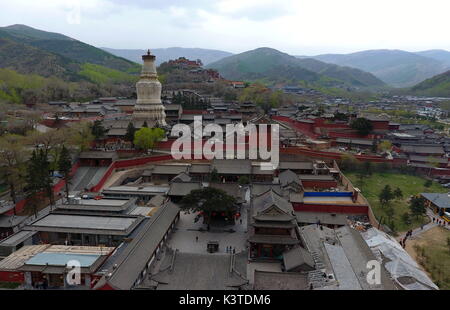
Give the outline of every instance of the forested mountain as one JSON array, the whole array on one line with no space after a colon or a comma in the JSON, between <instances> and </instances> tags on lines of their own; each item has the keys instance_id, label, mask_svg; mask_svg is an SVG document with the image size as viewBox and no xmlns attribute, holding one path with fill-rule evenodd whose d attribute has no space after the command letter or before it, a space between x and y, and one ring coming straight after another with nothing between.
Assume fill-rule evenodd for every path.
<instances>
[{"instance_id":1,"label":"forested mountain","mask_svg":"<svg viewBox=\"0 0 450 310\"><path fill-rule=\"evenodd\" d=\"M138 78L141 65L113 55L87 44L60 34L38 30L24 25L15 25L6 27L0 27L0 100L17 103L41 100L64 99L64 94L69 98L93 98L100 95L127 95Z\"/></svg>"},{"instance_id":2,"label":"forested mountain","mask_svg":"<svg viewBox=\"0 0 450 310\"><path fill-rule=\"evenodd\" d=\"M300 59L274 49L268 48L259 48L249 51L228 57L207 66L218 70L222 76L228 79L239 80L261 80L270 84L297 84L301 81L309 83L317 83L324 86L333 86L342 85L358 87L362 87L383 86L384 83L372 75L357 69L342 67L307 58Z\"/></svg>"}]
</instances>

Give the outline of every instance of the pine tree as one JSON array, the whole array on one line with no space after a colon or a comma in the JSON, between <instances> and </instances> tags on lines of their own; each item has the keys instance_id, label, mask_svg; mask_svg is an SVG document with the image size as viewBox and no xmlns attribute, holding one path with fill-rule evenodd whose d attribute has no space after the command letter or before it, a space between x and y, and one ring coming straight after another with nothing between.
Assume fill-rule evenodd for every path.
<instances>
[{"instance_id":1,"label":"pine tree","mask_svg":"<svg viewBox=\"0 0 450 310\"><path fill-rule=\"evenodd\" d=\"M413 197L410 201L409 208L411 212L412 215L416 216L417 219L420 215L424 215L426 213L425 202L423 198L421 197Z\"/></svg>"},{"instance_id":2,"label":"pine tree","mask_svg":"<svg viewBox=\"0 0 450 310\"><path fill-rule=\"evenodd\" d=\"M58 162L58 168L60 172L63 176L65 181L66 199L68 199L69 193L70 174L72 166L70 154L67 148L63 145L60 156Z\"/></svg>"},{"instance_id":3,"label":"pine tree","mask_svg":"<svg viewBox=\"0 0 450 310\"><path fill-rule=\"evenodd\" d=\"M49 199L51 205L54 205L55 203L54 199L54 195L52 183L52 179L50 173L50 163L44 151L42 149L38 154L38 155L40 167L39 173L40 173L41 186L44 191Z\"/></svg>"},{"instance_id":4,"label":"pine tree","mask_svg":"<svg viewBox=\"0 0 450 310\"><path fill-rule=\"evenodd\" d=\"M399 199L403 198L403 193L399 187L397 187L394 192L393 195L394 193L395 198Z\"/></svg>"},{"instance_id":5,"label":"pine tree","mask_svg":"<svg viewBox=\"0 0 450 310\"><path fill-rule=\"evenodd\" d=\"M27 198L29 201L35 215L37 214L37 200L35 197L40 190L39 175L39 164L36 150L33 150L32 154L28 162L27 169L26 181L27 185Z\"/></svg>"},{"instance_id":6,"label":"pine tree","mask_svg":"<svg viewBox=\"0 0 450 310\"><path fill-rule=\"evenodd\" d=\"M50 200L50 202L53 206L54 202L54 198L53 194L52 181L49 168L50 164L45 154L44 150L40 149L41 150L33 150L32 155L28 163L26 180L27 184L27 198L29 199L34 211L35 215L37 214L37 201L38 203L37 194L45 193Z\"/></svg>"},{"instance_id":7,"label":"pine tree","mask_svg":"<svg viewBox=\"0 0 450 310\"><path fill-rule=\"evenodd\" d=\"M136 130L135 126L134 126L133 122L130 122L127 127L127 130L124 138L125 140L130 142L133 143Z\"/></svg>"},{"instance_id":8,"label":"pine tree","mask_svg":"<svg viewBox=\"0 0 450 310\"><path fill-rule=\"evenodd\" d=\"M95 138L97 140L102 139L105 135L107 131L103 126L101 121L100 120L96 120L93 125L91 129L92 134Z\"/></svg>"},{"instance_id":9,"label":"pine tree","mask_svg":"<svg viewBox=\"0 0 450 310\"><path fill-rule=\"evenodd\" d=\"M382 190L379 195L379 200L381 204L389 204L389 203L394 197L394 195L389 185L386 185Z\"/></svg>"}]
</instances>

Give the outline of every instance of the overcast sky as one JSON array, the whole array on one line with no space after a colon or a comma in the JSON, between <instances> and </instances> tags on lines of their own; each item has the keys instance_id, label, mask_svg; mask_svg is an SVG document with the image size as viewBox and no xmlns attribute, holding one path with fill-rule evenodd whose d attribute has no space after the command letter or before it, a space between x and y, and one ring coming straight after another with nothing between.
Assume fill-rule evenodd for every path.
<instances>
[{"instance_id":1,"label":"overcast sky","mask_svg":"<svg viewBox=\"0 0 450 310\"><path fill-rule=\"evenodd\" d=\"M0 25L25 24L39 29L61 33L98 47L137 49L173 47L194 47L218 49L237 53L264 46L275 48L294 55L312 55L326 53L345 53L368 49L401 49L411 51L431 49L450 49L449 23L450 1L446 0L165 0L0 0Z\"/></svg>"}]
</instances>

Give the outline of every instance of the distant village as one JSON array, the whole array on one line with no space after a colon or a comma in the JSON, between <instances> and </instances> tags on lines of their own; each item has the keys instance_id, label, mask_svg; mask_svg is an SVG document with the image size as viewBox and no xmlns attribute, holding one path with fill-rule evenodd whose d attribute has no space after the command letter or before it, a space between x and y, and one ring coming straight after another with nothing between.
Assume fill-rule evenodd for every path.
<instances>
[{"instance_id":1,"label":"distant village","mask_svg":"<svg viewBox=\"0 0 450 310\"><path fill-rule=\"evenodd\" d=\"M19 193L13 202L10 184L2 176L4 192L0 194L0 282L13 284L22 289L146 290L437 290L438 286L405 248L408 236L399 241L382 219L376 216L368 199L361 190L346 174L345 166L368 165L406 170L450 191L450 115L439 104L448 99L395 96L375 101L361 102L322 94L316 90L297 86L275 86L266 90L288 96L292 102L266 107L253 100L232 99L194 87L197 80L213 89L216 84L238 94L253 87L251 82L225 80L216 70L204 69L201 61L182 58L169 61L167 65L187 72L192 79L191 87L161 86L154 62L155 56L149 52L143 56L144 63L135 98L106 97L86 102L55 101L28 107L42 114L34 128L45 134L85 122L100 128L101 133L82 150L70 154L70 174L53 173L51 193L55 199L34 212L26 212L32 198ZM214 124L224 128L234 124L279 126L280 142L280 164L271 170L260 169L263 159L212 159L174 160L171 153L172 143L179 137L171 135L171 128L178 123L194 127L194 117L201 118L203 126ZM450 229L450 194L441 192L417 193L423 201L434 226ZM137 148L136 132L162 128L164 135L153 140L150 148ZM74 284L68 280L73 259L80 262L80 281ZM368 281L371 269L366 266L371 260L380 264L379 282ZM11 124L2 122L3 130L11 130ZM202 137L202 145L209 143L207 137Z\"/></svg>"}]
</instances>

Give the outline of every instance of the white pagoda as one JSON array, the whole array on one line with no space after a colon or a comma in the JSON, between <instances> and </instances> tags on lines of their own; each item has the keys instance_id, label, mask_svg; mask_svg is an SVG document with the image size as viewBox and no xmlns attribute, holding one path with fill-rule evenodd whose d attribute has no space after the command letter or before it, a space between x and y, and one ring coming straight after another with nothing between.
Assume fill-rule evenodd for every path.
<instances>
[{"instance_id":1,"label":"white pagoda","mask_svg":"<svg viewBox=\"0 0 450 310\"><path fill-rule=\"evenodd\" d=\"M165 118L166 118L165 109L161 101L161 94L162 86L158 79L155 62L155 56L151 54L149 49L147 54L142 56L143 61L143 65L140 78L136 85L137 93L137 101L134 107L133 116L133 121L147 121L149 127L156 126L167 126Z\"/></svg>"}]
</instances>

